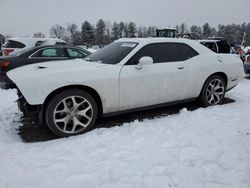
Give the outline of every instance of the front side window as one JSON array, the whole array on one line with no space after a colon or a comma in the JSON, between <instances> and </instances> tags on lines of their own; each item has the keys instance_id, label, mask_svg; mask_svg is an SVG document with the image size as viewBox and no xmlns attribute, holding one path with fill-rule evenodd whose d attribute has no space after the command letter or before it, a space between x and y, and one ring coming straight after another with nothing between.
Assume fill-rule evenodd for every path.
<instances>
[{"instance_id":1,"label":"front side window","mask_svg":"<svg viewBox=\"0 0 250 188\"><path fill-rule=\"evenodd\" d=\"M90 54L88 53L77 49L69 48L68 47L67 51L71 59L72 58L84 58Z\"/></svg>"},{"instance_id":2,"label":"front side window","mask_svg":"<svg viewBox=\"0 0 250 188\"><path fill-rule=\"evenodd\" d=\"M114 42L109 45L88 56L89 57L85 58L86 61L97 62L98 62L106 64L116 64L118 63L128 55L138 44L139 43L131 42Z\"/></svg>"},{"instance_id":3,"label":"front side window","mask_svg":"<svg viewBox=\"0 0 250 188\"><path fill-rule=\"evenodd\" d=\"M153 59L154 63L160 63L171 62L182 61L184 60L181 53L180 52L176 45L176 43L158 43L154 44L150 44L144 47L140 50L128 61L127 65L135 65L139 63L139 59L142 57L147 56L151 57Z\"/></svg>"},{"instance_id":4,"label":"front side window","mask_svg":"<svg viewBox=\"0 0 250 188\"><path fill-rule=\"evenodd\" d=\"M48 48L40 50L31 57L66 57L64 52L63 48Z\"/></svg>"}]
</instances>

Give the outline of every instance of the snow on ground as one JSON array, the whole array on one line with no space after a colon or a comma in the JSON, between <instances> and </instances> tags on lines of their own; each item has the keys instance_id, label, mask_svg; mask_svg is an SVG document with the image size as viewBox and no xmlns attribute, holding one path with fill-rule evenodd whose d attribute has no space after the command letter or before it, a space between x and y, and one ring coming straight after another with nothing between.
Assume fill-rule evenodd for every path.
<instances>
[{"instance_id":1,"label":"snow on ground","mask_svg":"<svg viewBox=\"0 0 250 188\"><path fill-rule=\"evenodd\" d=\"M20 114L13 102L16 98L14 91L0 91L0 188L44 188L48 187L59 188L69 187L76 188L162 188L250 188L250 182L250 80L245 79L233 90L226 95L236 100L235 103L203 109L203 108L191 112L184 109L178 114L141 122L125 123L120 127L95 130L84 135L45 142L35 143L23 143L14 129L19 125L17 121Z\"/></svg>"}]
</instances>

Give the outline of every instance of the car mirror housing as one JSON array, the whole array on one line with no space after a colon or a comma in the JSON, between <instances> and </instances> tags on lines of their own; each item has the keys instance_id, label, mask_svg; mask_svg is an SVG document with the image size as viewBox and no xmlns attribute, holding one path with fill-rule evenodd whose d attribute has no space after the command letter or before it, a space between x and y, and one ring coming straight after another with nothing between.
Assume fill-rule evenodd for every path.
<instances>
[{"instance_id":1,"label":"car mirror housing","mask_svg":"<svg viewBox=\"0 0 250 188\"><path fill-rule=\"evenodd\" d=\"M143 56L145 57L142 57L139 59L139 63L137 64L135 68L139 70L142 69L143 66L146 65L152 65L153 63L153 59L152 58L148 56Z\"/></svg>"}]
</instances>

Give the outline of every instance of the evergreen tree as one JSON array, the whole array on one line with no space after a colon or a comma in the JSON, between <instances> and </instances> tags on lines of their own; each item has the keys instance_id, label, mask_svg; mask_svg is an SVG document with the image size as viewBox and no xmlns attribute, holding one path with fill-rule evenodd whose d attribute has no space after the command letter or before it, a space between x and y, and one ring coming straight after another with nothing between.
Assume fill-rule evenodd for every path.
<instances>
[{"instance_id":1,"label":"evergreen tree","mask_svg":"<svg viewBox=\"0 0 250 188\"><path fill-rule=\"evenodd\" d=\"M134 22L130 22L128 25L128 37L133 38L131 37L135 37L136 31L136 24Z\"/></svg>"},{"instance_id":2,"label":"evergreen tree","mask_svg":"<svg viewBox=\"0 0 250 188\"><path fill-rule=\"evenodd\" d=\"M208 38L212 36L212 29L208 23L205 23L203 26L203 36L204 38Z\"/></svg>"},{"instance_id":3,"label":"evergreen tree","mask_svg":"<svg viewBox=\"0 0 250 188\"><path fill-rule=\"evenodd\" d=\"M124 35L125 27L125 23L121 21L118 26L119 28L119 38L122 38Z\"/></svg>"},{"instance_id":4,"label":"evergreen tree","mask_svg":"<svg viewBox=\"0 0 250 188\"><path fill-rule=\"evenodd\" d=\"M106 34L104 38L104 44L108 44L112 42L112 23L111 22L107 20L105 23L106 27Z\"/></svg>"},{"instance_id":5,"label":"evergreen tree","mask_svg":"<svg viewBox=\"0 0 250 188\"><path fill-rule=\"evenodd\" d=\"M105 22L101 19L97 22L95 32L96 37L95 42L96 40L96 44L100 45L106 43L104 42L105 36L106 25Z\"/></svg>"},{"instance_id":6,"label":"evergreen tree","mask_svg":"<svg viewBox=\"0 0 250 188\"><path fill-rule=\"evenodd\" d=\"M81 35L81 39L82 43L85 43L89 45L94 44L95 36L94 31L94 27L87 21L86 21L82 24Z\"/></svg>"},{"instance_id":7,"label":"evergreen tree","mask_svg":"<svg viewBox=\"0 0 250 188\"><path fill-rule=\"evenodd\" d=\"M112 29L112 39L115 40L116 40L120 37L120 33L119 26L117 23L118 22L114 22Z\"/></svg>"},{"instance_id":8,"label":"evergreen tree","mask_svg":"<svg viewBox=\"0 0 250 188\"><path fill-rule=\"evenodd\" d=\"M195 34L201 35L202 31L201 33L201 27L200 26L192 25L190 28L190 32L193 33L197 33Z\"/></svg>"},{"instance_id":9,"label":"evergreen tree","mask_svg":"<svg viewBox=\"0 0 250 188\"><path fill-rule=\"evenodd\" d=\"M127 38L129 37L129 34L128 25L127 22L124 26L124 37Z\"/></svg>"}]
</instances>

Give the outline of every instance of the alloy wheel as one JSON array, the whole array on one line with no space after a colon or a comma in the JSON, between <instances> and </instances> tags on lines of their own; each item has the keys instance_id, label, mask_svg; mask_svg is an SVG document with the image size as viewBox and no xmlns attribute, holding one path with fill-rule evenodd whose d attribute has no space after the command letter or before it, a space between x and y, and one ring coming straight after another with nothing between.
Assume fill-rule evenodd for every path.
<instances>
[{"instance_id":1,"label":"alloy wheel","mask_svg":"<svg viewBox=\"0 0 250 188\"><path fill-rule=\"evenodd\" d=\"M59 130L65 133L76 134L82 131L87 128L91 121L93 117L93 107L89 101L85 98L81 96L70 96L60 101L54 110L53 115L53 119L56 126Z\"/></svg>"},{"instance_id":2,"label":"alloy wheel","mask_svg":"<svg viewBox=\"0 0 250 188\"><path fill-rule=\"evenodd\" d=\"M223 81L219 79L215 79L211 80L207 87L206 92L206 98L207 102L211 105L215 105L220 103L223 98L225 90L225 87Z\"/></svg>"}]
</instances>

